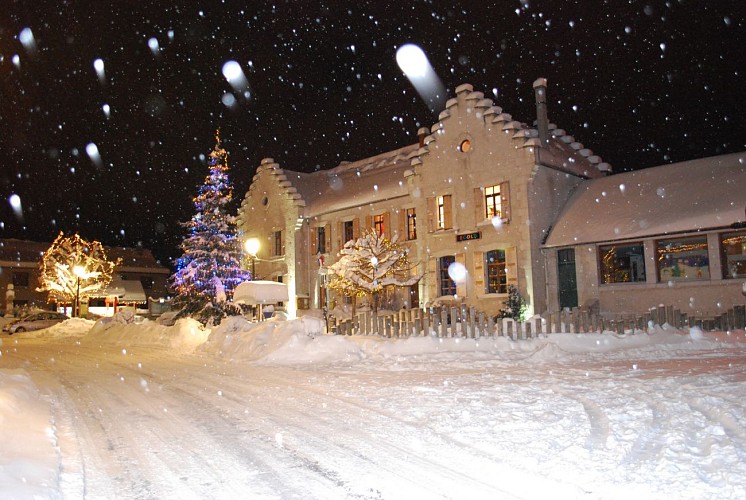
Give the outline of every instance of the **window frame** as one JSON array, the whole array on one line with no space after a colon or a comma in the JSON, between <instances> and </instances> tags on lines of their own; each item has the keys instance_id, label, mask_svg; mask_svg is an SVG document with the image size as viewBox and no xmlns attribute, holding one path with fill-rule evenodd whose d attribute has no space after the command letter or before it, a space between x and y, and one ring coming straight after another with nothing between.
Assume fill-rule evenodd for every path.
<instances>
[{"instance_id":1,"label":"window frame","mask_svg":"<svg viewBox=\"0 0 746 500\"><path fill-rule=\"evenodd\" d=\"M485 251L483 255L484 262L485 288L485 293L492 294L508 294L507 259L507 249L492 249L494 250ZM502 260L494 260L490 261L490 255L502 253ZM495 287L492 286L492 277L496 278Z\"/></svg>"},{"instance_id":2,"label":"window frame","mask_svg":"<svg viewBox=\"0 0 746 500\"><path fill-rule=\"evenodd\" d=\"M656 271L656 275L659 282L709 280L711 276L709 249L706 235L695 235L689 236L660 239L655 240ZM698 248L687 249L686 247L676 252L670 251L665 251L664 245L667 243L679 242L683 244L688 241L692 242L696 240ZM663 266L664 259L670 259L673 257L665 257L680 252L687 254L678 256L672 266ZM701 258L703 252L705 265L701 266L691 265L698 261L702 263L702 259L696 259L691 255L686 255L698 250ZM702 268L706 267L706 274L701 269L693 271L694 275L690 277L688 269L698 268ZM679 268L679 263L688 257L689 262ZM685 275L679 275L682 271ZM676 247L669 247L670 250Z\"/></svg>"},{"instance_id":3,"label":"window frame","mask_svg":"<svg viewBox=\"0 0 746 500\"><path fill-rule=\"evenodd\" d=\"M373 215L373 229L378 236L383 236L385 231L385 214L379 214Z\"/></svg>"},{"instance_id":4,"label":"window frame","mask_svg":"<svg viewBox=\"0 0 746 500\"><path fill-rule=\"evenodd\" d=\"M326 226L316 226L316 254L323 254L327 253L326 244Z\"/></svg>"},{"instance_id":5,"label":"window frame","mask_svg":"<svg viewBox=\"0 0 746 500\"><path fill-rule=\"evenodd\" d=\"M406 237L407 241L417 240L416 217L416 208L413 207L405 209Z\"/></svg>"},{"instance_id":6,"label":"window frame","mask_svg":"<svg viewBox=\"0 0 746 500\"><path fill-rule=\"evenodd\" d=\"M646 283L647 272L645 260L645 249L643 241L634 241L630 242L602 244L597 246L597 256L599 271L599 281L601 285L610 285L625 284ZM642 268L641 273L638 272L638 279L618 280L607 281L607 272L624 272L626 268L610 269L604 262L606 253L604 249L618 248L620 247L636 247L640 249L640 258L638 262L642 264ZM625 258L628 256L616 257L617 252L615 252L615 258ZM626 270L633 270L631 267ZM630 266L633 264L630 260Z\"/></svg>"},{"instance_id":7,"label":"window frame","mask_svg":"<svg viewBox=\"0 0 746 500\"><path fill-rule=\"evenodd\" d=\"M495 217L502 218L503 214L502 201L501 184L484 187L484 194L485 216L486 219L492 219ZM492 193L488 193L491 189Z\"/></svg>"},{"instance_id":8,"label":"window frame","mask_svg":"<svg viewBox=\"0 0 746 500\"><path fill-rule=\"evenodd\" d=\"M720 249L722 270L723 279L741 279L746 278L746 231L731 231L718 234L718 241ZM727 244L724 241L731 238L739 238L742 249L741 253L728 254ZM740 258L732 260L737 262L737 264L729 265L729 255L739 256ZM743 269L743 273L733 272L733 270ZM739 240L733 243L738 244Z\"/></svg>"},{"instance_id":9,"label":"window frame","mask_svg":"<svg viewBox=\"0 0 746 500\"><path fill-rule=\"evenodd\" d=\"M455 296L457 291L457 286L455 281L449 276L448 269L450 265L456 262L456 255L446 255L444 256L438 257L437 263L438 281L438 286L439 296Z\"/></svg>"}]
</instances>

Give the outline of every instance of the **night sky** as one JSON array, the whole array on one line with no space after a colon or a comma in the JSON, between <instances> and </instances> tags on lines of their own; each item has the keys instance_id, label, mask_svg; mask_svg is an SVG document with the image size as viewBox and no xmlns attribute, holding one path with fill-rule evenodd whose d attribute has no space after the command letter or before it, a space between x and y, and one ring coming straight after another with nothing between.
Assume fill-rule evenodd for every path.
<instances>
[{"instance_id":1,"label":"night sky","mask_svg":"<svg viewBox=\"0 0 746 500\"><path fill-rule=\"evenodd\" d=\"M549 119L620 171L746 150L745 27L743 0L709 2L697 0L646 1L596 0L557 1L507 0L463 2L384 1L328 2L152 1L0 0L0 237L52 241L60 231L118 246L141 246L151 249L164 265L171 266L185 232L179 224L194 215L192 199L207 173L207 160L218 126L229 157L236 209L262 158L272 157L284 168L302 171L325 169L415 143L417 129L435 124L439 110L431 111L396 63L396 49L409 42L421 46L451 98L457 85L468 82L521 122L532 123L535 116L532 81L547 77ZM236 60L246 77L248 85L237 92L223 74L223 64ZM101 78L93 65L98 58L104 63Z\"/></svg>"}]
</instances>

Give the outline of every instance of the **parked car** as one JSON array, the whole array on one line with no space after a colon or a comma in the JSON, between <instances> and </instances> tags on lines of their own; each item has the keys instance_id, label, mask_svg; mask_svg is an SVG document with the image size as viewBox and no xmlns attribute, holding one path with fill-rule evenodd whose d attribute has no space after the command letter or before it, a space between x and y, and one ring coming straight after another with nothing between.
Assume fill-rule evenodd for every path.
<instances>
[{"instance_id":1,"label":"parked car","mask_svg":"<svg viewBox=\"0 0 746 500\"><path fill-rule=\"evenodd\" d=\"M42 312L33 313L25 317L7 324L3 327L3 331L11 335L18 332L32 331L47 328L69 319L67 315L56 312L46 311Z\"/></svg>"}]
</instances>

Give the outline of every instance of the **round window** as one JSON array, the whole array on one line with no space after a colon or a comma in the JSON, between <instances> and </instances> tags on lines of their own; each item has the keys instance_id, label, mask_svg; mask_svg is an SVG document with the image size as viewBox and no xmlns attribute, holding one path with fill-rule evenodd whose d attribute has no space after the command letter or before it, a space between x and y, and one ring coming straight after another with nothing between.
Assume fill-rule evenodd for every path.
<instances>
[{"instance_id":1,"label":"round window","mask_svg":"<svg viewBox=\"0 0 746 500\"><path fill-rule=\"evenodd\" d=\"M262 206L267 207L269 200L267 196L264 196L261 201Z\"/></svg>"},{"instance_id":2,"label":"round window","mask_svg":"<svg viewBox=\"0 0 746 500\"><path fill-rule=\"evenodd\" d=\"M465 153L469 152L471 148L471 144L470 140L466 139L460 143L459 148L460 151Z\"/></svg>"}]
</instances>

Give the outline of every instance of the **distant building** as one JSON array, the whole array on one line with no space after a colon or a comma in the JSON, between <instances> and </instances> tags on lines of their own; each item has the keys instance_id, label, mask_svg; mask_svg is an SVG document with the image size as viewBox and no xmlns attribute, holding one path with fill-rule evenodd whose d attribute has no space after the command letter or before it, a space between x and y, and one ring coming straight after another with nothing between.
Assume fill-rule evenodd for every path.
<instances>
[{"instance_id":1,"label":"distant building","mask_svg":"<svg viewBox=\"0 0 746 500\"><path fill-rule=\"evenodd\" d=\"M36 289L39 285L39 267L43 253L51 246L51 242L41 242L13 239L0 239L0 288L5 293L9 284L13 284L13 296L14 307L28 306L49 309L48 296L47 292L37 292ZM115 267L113 283L126 282L129 295L122 302L135 302L129 298L147 300L147 297L156 298L167 297L167 280L171 271L158 263L149 250L137 248L105 247L107 259L111 260L122 259L121 265ZM130 293L133 287L132 282L136 283L137 293ZM5 304L1 311L5 312L7 305Z\"/></svg>"},{"instance_id":2,"label":"distant building","mask_svg":"<svg viewBox=\"0 0 746 500\"><path fill-rule=\"evenodd\" d=\"M406 245L423 276L422 281L392 302L395 307L417 307L441 301L461 301L496 315L506 302L509 285L516 285L534 313L587 304L598 305L602 312L641 312L662 302L693 308L697 314L711 313L744 301L740 291L746 276L746 231L743 227L746 216L746 153L613 175L610 165L547 119L545 80L534 82L537 111L535 126L519 122L467 84L459 86L432 128L419 130L419 143L322 171L307 173L285 170L270 157L261 161L239 211L239 228L244 238L258 238L261 243L254 263L257 278L286 282L291 298L287 308L323 307L325 268L334 261L345 242L358 237L363 228L373 229Z\"/></svg>"}]
</instances>

